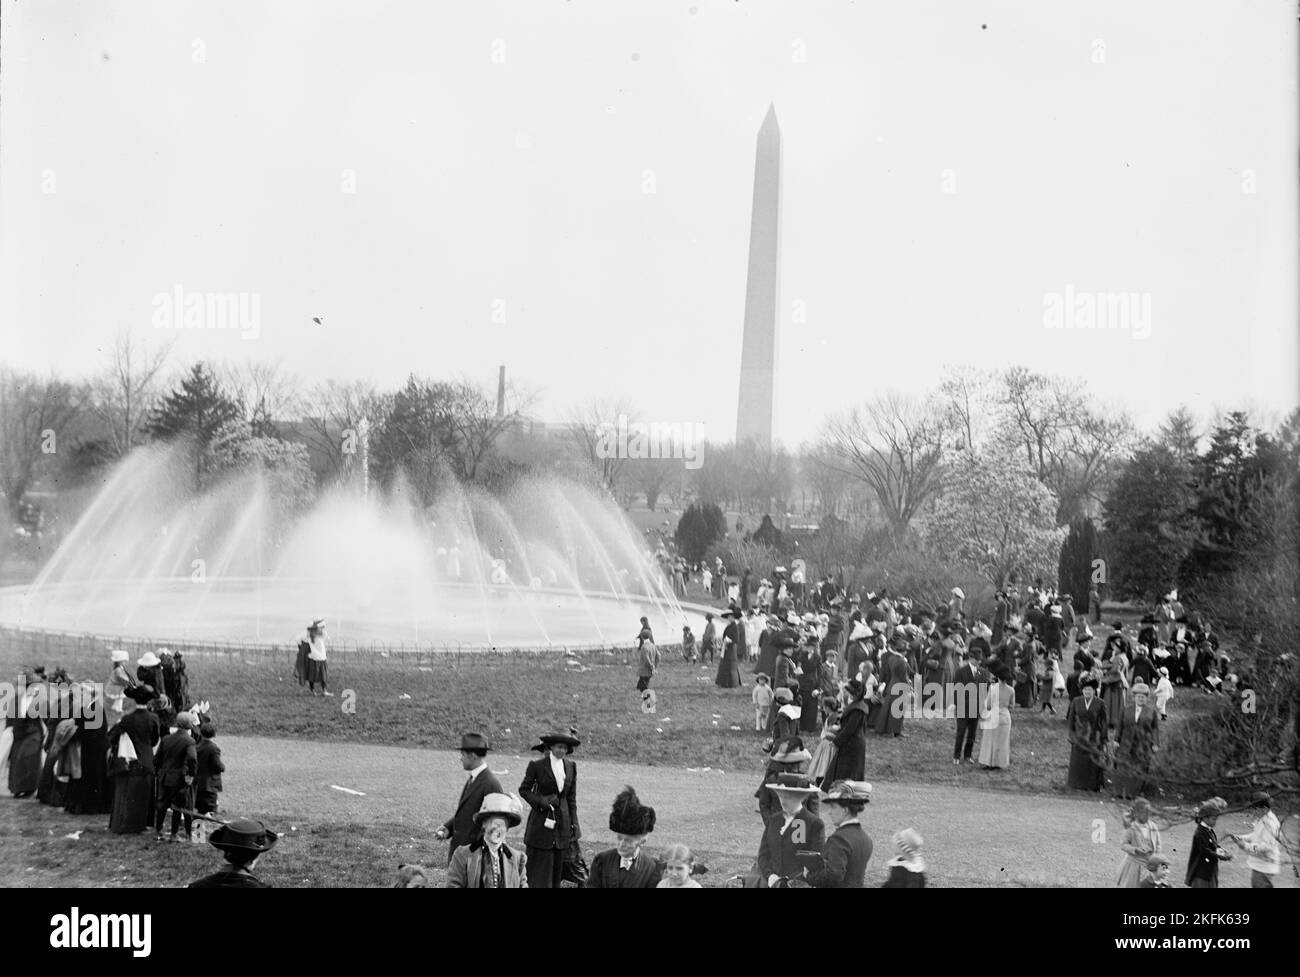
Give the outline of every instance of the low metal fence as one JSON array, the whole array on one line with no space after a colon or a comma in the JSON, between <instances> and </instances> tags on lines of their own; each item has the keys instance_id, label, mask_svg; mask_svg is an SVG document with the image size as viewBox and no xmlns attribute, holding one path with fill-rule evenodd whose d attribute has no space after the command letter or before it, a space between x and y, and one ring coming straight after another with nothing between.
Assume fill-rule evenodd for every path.
<instances>
[{"instance_id":1,"label":"low metal fence","mask_svg":"<svg viewBox=\"0 0 1300 977\"><path fill-rule=\"evenodd\" d=\"M167 648L193 660L223 660L253 664L295 664L298 644L281 642L222 642L185 639L175 640L140 639L51 630L0 626L0 652L32 664L57 665L61 659L82 660L99 657L106 661L112 649L126 650L133 662L146 652ZM637 660L638 652L634 644L597 644L533 646L500 646L454 642L444 643L331 641L327 646L330 663L410 668L425 665L471 662L576 658L581 659L611 658L627 663ZM680 657L680 644L659 646L661 657Z\"/></svg>"}]
</instances>

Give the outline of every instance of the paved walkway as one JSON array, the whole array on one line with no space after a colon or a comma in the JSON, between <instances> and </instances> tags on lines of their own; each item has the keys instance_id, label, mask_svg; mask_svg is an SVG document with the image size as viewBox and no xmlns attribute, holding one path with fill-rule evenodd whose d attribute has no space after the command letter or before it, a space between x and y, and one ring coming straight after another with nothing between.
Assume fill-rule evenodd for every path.
<instances>
[{"instance_id":1,"label":"paved walkway","mask_svg":"<svg viewBox=\"0 0 1300 977\"><path fill-rule=\"evenodd\" d=\"M912 825L925 837L931 881L946 886L1048 886L1095 887L1112 885L1121 864L1119 808L1100 799L1030 795L947 786L877 783L864 822L876 845L868 875L869 885L883 882L894 830ZM223 808L228 811L251 810L328 822L396 821L410 824L412 836L431 831L453 811L464 779L457 753L401 747L309 742L255 737L219 736L227 769ZM601 844L614 841L607 822L610 804L620 788L629 782L658 813L654 844L682 843L744 861L756 851L760 832L754 776L582 760L579 750L579 813L586 843ZM1171 862L1172 882L1181 887L1192 826L1182 824L1164 833L1164 849ZM491 754L488 763L508 791L516 792L531 755ZM1234 888L1250 884L1243 856L1223 867L1221 885ZM1241 814L1220 824L1220 833L1243 832L1250 826ZM1295 887L1295 880L1287 867L1279 886ZM360 796L333 789L335 785L364 793Z\"/></svg>"}]
</instances>

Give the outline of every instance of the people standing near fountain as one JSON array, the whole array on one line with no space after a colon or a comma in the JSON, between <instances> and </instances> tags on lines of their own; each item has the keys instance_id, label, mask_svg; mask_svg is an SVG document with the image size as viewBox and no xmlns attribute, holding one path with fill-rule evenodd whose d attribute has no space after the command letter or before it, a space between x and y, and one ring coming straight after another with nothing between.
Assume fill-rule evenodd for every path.
<instances>
[{"instance_id":1,"label":"people standing near fountain","mask_svg":"<svg viewBox=\"0 0 1300 977\"><path fill-rule=\"evenodd\" d=\"M488 739L480 733L475 732L462 735L460 750L460 763L469 776L462 789L455 813L434 832L437 840L449 840L448 858L449 863L457 847L469 845L480 837L480 831L475 816L487 796L503 794L501 784L487 766L486 757L491 748Z\"/></svg>"},{"instance_id":2,"label":"people standing near fountain","mask_svg":"<svg viewBox=\"0 0 1300 977\"><path fill-rule=\"evenodd\" d=\"M722 639L723 647L715 682L719 688L738 688L742 683L738 657L745 652L743 624L741 620L742 612L733 607L721 615L729 620L724 630Z\"/></svg>"},{"instance_id":3,"label":"people standing near fountain","mask_svg":"<svg viewBox=\"0 0 1300 977\"><path fill-rule=\"evenodd\" d=\"M188 679L182 653L173 652L165 647L159 650L162 670L163 690L177 711L186 711L190 704L188 693Z\"/></svg>"},{"instance_id":4,"label":"people standing near fountain","mask_svg":"<svg viewBox=\"0 0 1300 977\"><path fill-rule=\"evenodd\" d=\"M530 762L519 790L520 796L531 808L525 830L526 869L529 888L559 888L571 844L581 838L576 799L576 764L570 757L574 748L580 745L574 730L545 733L533 749L545 755Z\"/></svg>"},{"instance_id":5,"label":"people standing near fountain","mask_svg":"<svg viewBox=\"0 0 1300 977\"><path fill-rule=\"evenodd\" d=\"M18 687L25 690L13 714L6 718L6 726L12 731L12 741L8 756L8 788L15 798L25 798L37 792L42 768L41 753L46 727L38 715L28 715L39 711L30 707L35 696L35 688L41 681L34 669L27 668L18 676Z\"/></svg>"},{"instance_id":6,"label":"people standing near fountain","mask_svg":"<svg viewBox=\"0 0 1300 977\"><path fill-rule=\"evenodd\" d=\"M142 700L147 701L149 694L140 686L128 690L123 705L124 715L108 734L110 762L109 772L113 778L113 801L109 824L109 831L119 834L143 832L152 819L154 784L153 749L161 739L157 716L140 705Z\"/></svg>"},{"instance_id":7,"label":"people standing near fountain","mask_svg":"<svg viewBox=\"0 0 1300 977\"><path fill-rule=\"evenodd\" d=\"M706 612L705 616L706 624L701 638L700 649L700 663L704 664L706 659L711 662L717 660L715 651L717 640L716 627L713 612Z\"/></svg>"},{"instance_id":8,"label":"people standing near fountain","mask_svg":"<svg viewBox=\"0 0 1300 977\"><path fill-rule=\"evenodd\" d=\"M164 694L163 670L161 661L154 652L148 651L138 660L137 677L138 682L149 690L151 699Z\"/></svg>"},{"instance_id":9,"label":"people standing near fountain","mask_svg":"<svg viewBox=\"0 0 1300 977\"><path fill-rule=\"evenodd\" d=\"M658 653L647 617L640 618L641 628L637 636L637 650L639 655L637 691L644 694L648 690L650 682L657 668L658 662Z\"/></svg>"},{"instance_id":10,"label":"people standing near fountain","mask_svg":"<svg viewBox=\"0 0 1300 977\"><path fill-rule=\"evenodd\" d=\"M320 685L323 696L334 696L327 688L327 658L325 638L325 619L317 618L308 626L306 636L299 643L295 673L300 685L307 684L311 695L316 695L315 686Z\"/></svg>"},{"instance_id":11,"label":"people standing near fountain","mask_svg":"<svg viewBox=\"0 0 1300 977\"><path fill-rule=\"evenodd\" d=\"M110 728L123 716L123 702L126 690L135 685L137 681L131 677L127 669L129 655L125 650L111 650L112 671L106 685L106 692L108 711L105 724Z\"/></svg>"}]
</instances>

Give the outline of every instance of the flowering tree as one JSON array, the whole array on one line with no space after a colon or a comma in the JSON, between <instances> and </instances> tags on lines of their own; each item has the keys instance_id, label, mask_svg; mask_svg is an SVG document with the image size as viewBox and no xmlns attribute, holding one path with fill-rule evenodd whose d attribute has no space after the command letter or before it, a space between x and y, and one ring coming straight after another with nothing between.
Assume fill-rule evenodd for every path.
<instances>
[{"instance_id":1,"label":"flowering tree","mask_svg":"<svg viewBox=\"0 0 1300 977\"><path fill-rule=\"evenodd\" d=\"M1056 525L1057 499L1022 458L1015 456L974 456L960 468L948 469L942 496L935 500L926 520L925 537L930 547L959 566L979 572L998 588L1005 586L1014 575L1025 580L1040 576L1046 582L1056 579L1058 554L1067 530Z\"/></svg>"}]
</instances>

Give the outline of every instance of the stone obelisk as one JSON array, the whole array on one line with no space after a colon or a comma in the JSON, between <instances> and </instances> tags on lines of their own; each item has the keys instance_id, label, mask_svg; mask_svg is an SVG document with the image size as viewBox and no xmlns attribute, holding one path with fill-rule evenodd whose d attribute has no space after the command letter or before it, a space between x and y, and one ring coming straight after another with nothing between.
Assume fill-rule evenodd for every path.
<instances>
[{"instance_id":1,"label":"stone obelisk","mask_svg":"<svg viewBox=\"0 0 1300 977\"><path fill-rule=\"evenodd\" d=\"M770 106L758 132L755 171L736 434L737 444L750 440L763 449L771 446L775 400L775 370L779 267L781 137L774 106Z\"/></svg>"}]
</instances>

